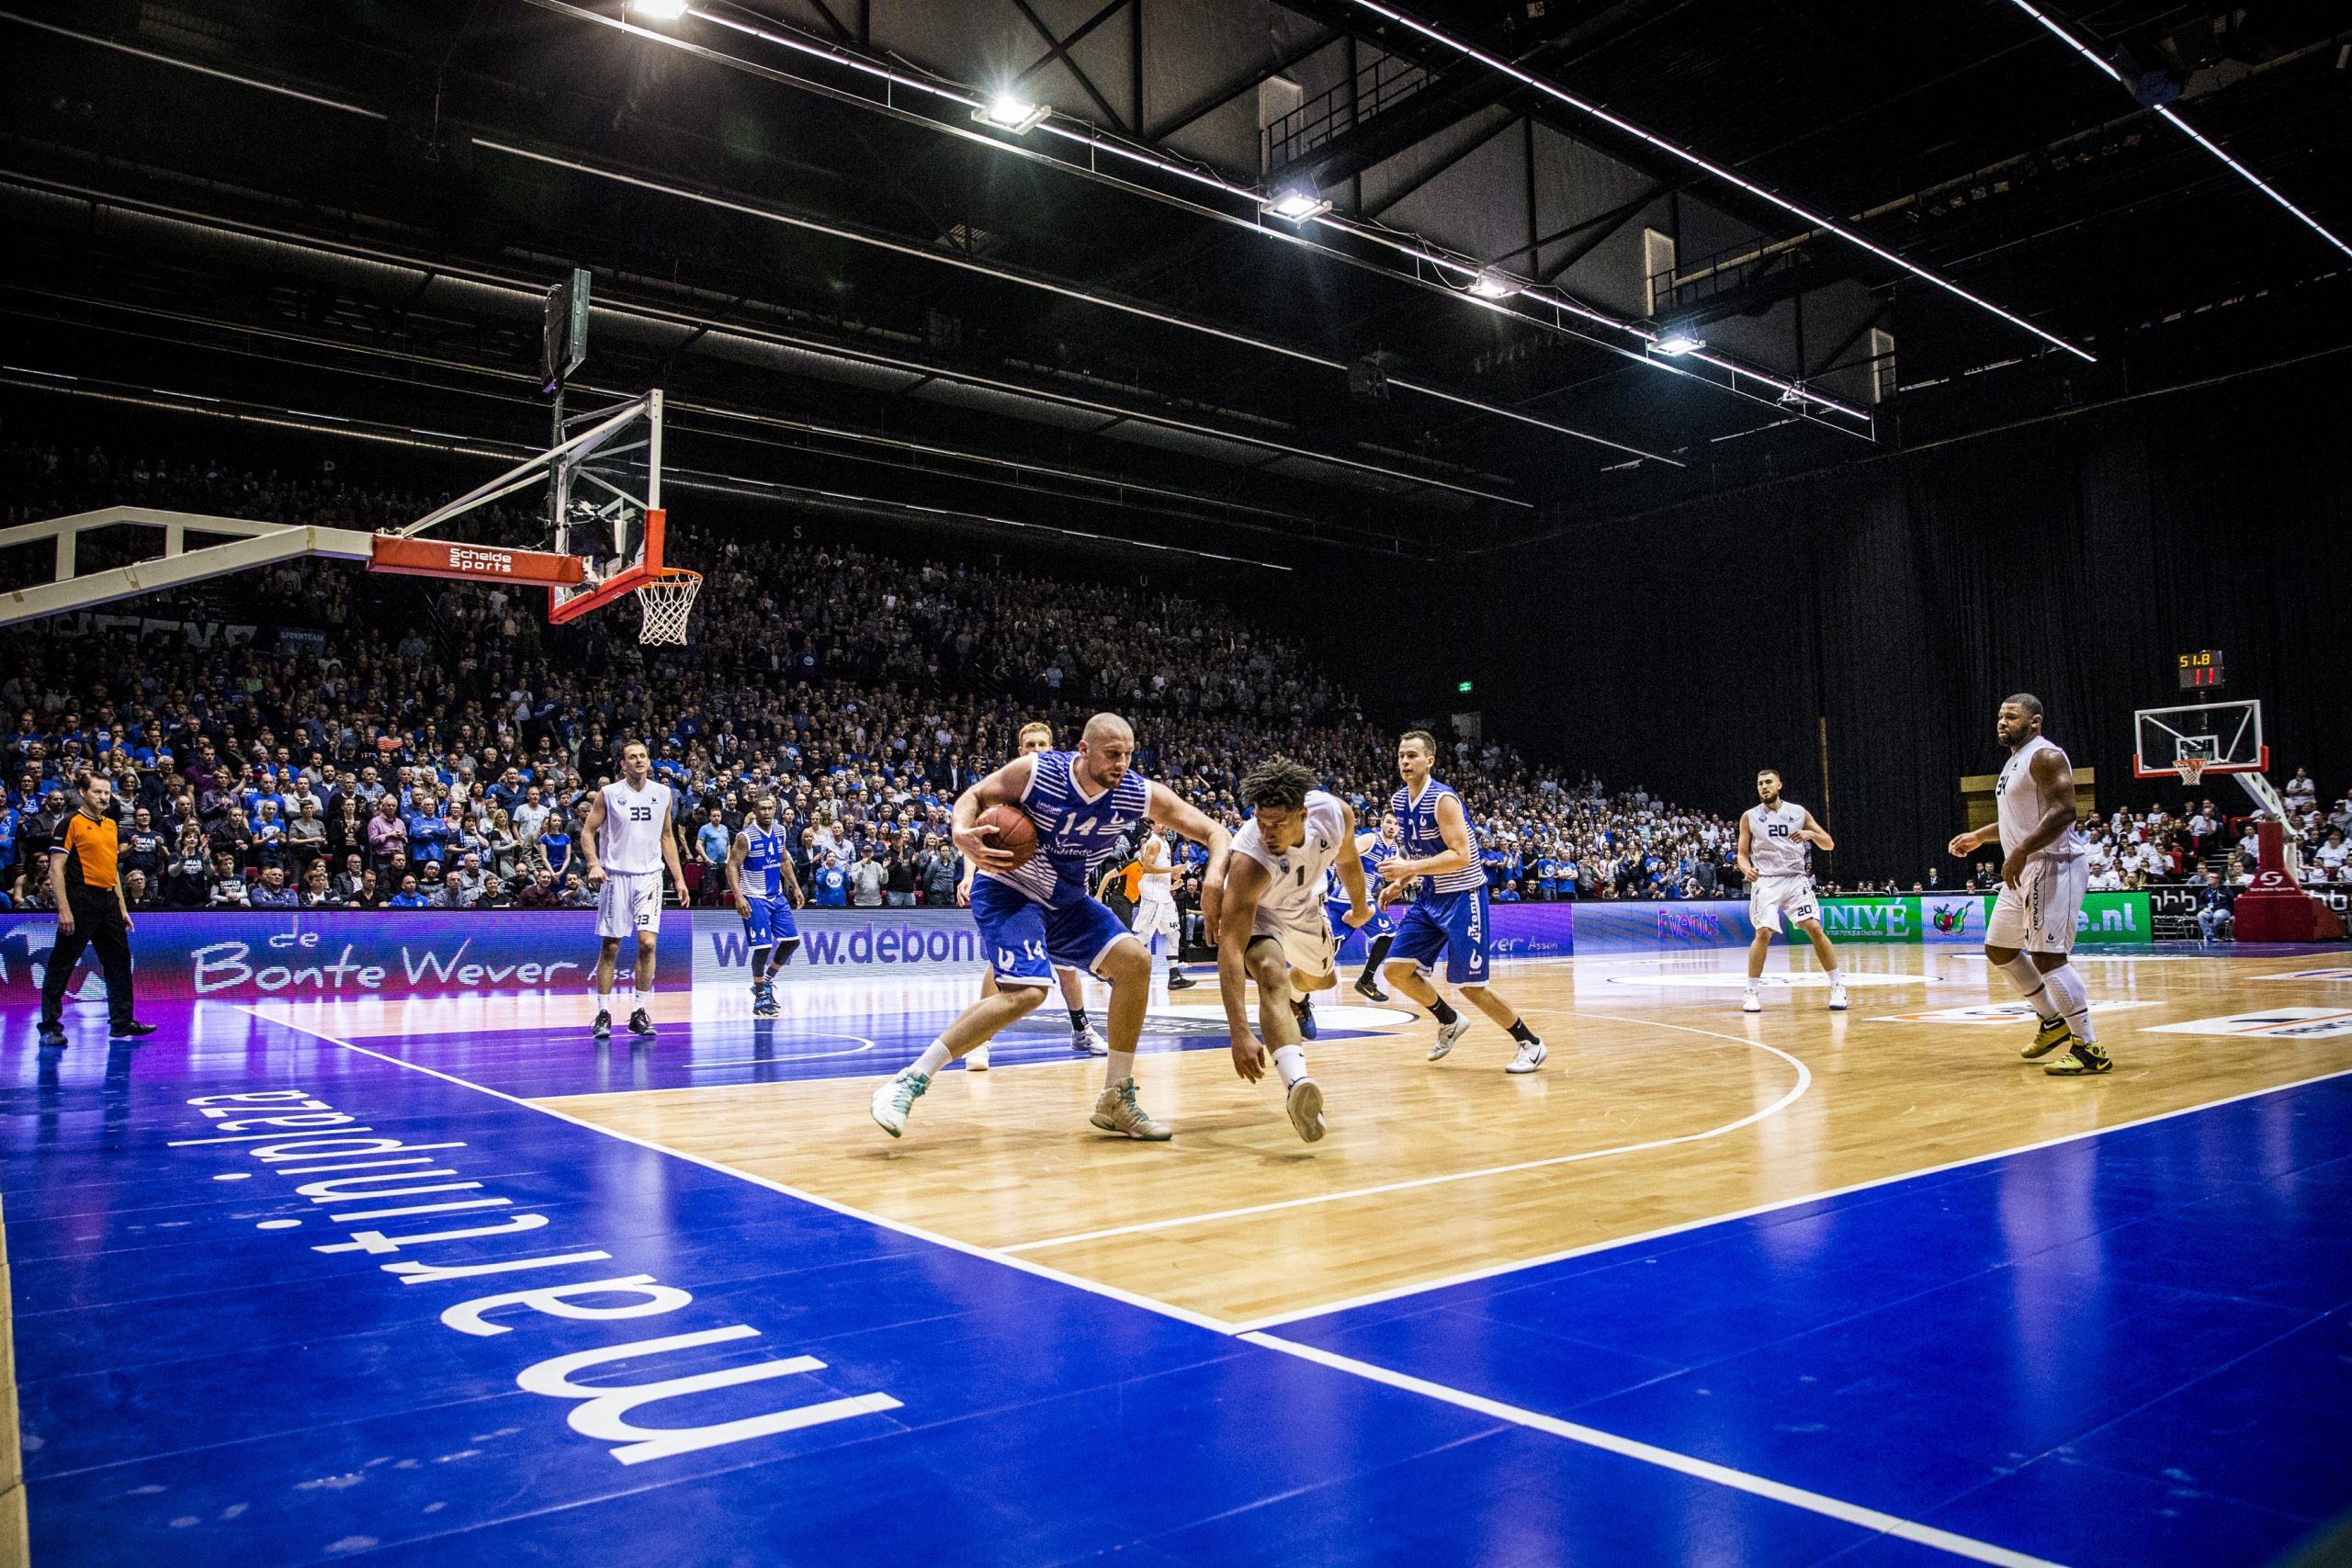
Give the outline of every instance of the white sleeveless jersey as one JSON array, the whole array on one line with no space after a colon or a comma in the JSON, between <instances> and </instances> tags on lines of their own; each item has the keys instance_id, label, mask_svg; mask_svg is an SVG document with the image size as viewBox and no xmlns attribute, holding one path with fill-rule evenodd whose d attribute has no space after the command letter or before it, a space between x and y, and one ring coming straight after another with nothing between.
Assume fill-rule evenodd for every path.
<instances>
[{"instance_id":1,"label":"white sleeveless jersey","mask_svg":"<svg viewBox=\"0 0 2352 1568\"><path fill-rule=\"evenodd\" d=\"M1767 809L1760 802L1746 813L1750 833L1749 856L1759 878L1801 877L1809 875L1810 843L1796 837L1805 825L1806 809L1784 799L1777 808Z\"/></svg>"},{"instance_id":2,"label":"white sleeveless jersey","mask_svg":"<svg viewBox=\"0 0 2352 1568\"><path fill-rule=\"evenodd\" d=\"M663 870L662 841L675 800L670 784L650 779L642 791L632 790L625 779L605 784L600 792L606 814L599 834L598 852L600 862L607 872L628 874L659 874Z\"/></svg>"},{"instance_id":3,"label":"white sleeveless jersey","mask_svg":"<svg viewBox=\"0 0 2352 1568\"><path fill-rule=\"evenodd\" d=\"M1340 799L1325 791L1310 790L1306 796L1306 819L1303 840L1297 847L1280 854L1270 850L1254 817L1233 837L1232 853L1251 859L1267 869L1272 884L1258 903L1260 911L1284 923L1322 922L1324 882L1343 849L1352 850Z\"/></svg>"},{"instance_id":4,"label":"white sleeveless jersey","mask_svg":"<svg viewBox=\"0 0 2352 1568\"><path fill-rule=\"evenodd\" d=\"M1173 863L1169 844L1156 832L1147 837L1138 852L1141 875L1138 885L1138 900L1171 899Z\"/></svg>"},{"instance_id":5,"label":"white sleeveless jersey","mask_svg":"<svg viewBox=\"0 0 2352 1568\"><path fill-rule=\"evenodd\" d=\"M1996 807L2000 841L2005 853L2011 852L2034 832L2052 804L2031 773L2032 759L2041 750L2056 751L2063 761L2066 754L2045 738L2037 736L2017 750L2000 773L1996 786ZM2073 860L2086 856L2088 845L2077 824L2071 823L2052 844L2035 853L2037 860Z\"/></svg>"}]
</instances>

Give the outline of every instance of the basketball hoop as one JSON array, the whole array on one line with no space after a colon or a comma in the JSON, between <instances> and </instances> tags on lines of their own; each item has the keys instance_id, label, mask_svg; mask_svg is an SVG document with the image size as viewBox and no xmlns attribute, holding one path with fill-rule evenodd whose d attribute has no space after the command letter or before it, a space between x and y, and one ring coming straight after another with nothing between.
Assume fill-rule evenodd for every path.
<instances>
[{"instance_id":1,"label":"basketball hoop","mask_svg":"<svg viewBox=\"0 0 2352 1568\"><path fill-rule=\"evenodd\" d=\"M2202 757L2186 756L2177 759L2173 765L2186 788L2195 790L2200 784L2204 773L2213 759Z\"/></svg>"},{"instance_id":2,"label":"basketball hoop","mask_svg":"<svg viewBox=\"0 0 2352 1568\"><path fill-rule=\"evenodd\" d=\"M640 644L684 644L689 615L704 578L698 571L666 568L655 578L634 590L641 611Z\"/></svg>"}]
</instances>

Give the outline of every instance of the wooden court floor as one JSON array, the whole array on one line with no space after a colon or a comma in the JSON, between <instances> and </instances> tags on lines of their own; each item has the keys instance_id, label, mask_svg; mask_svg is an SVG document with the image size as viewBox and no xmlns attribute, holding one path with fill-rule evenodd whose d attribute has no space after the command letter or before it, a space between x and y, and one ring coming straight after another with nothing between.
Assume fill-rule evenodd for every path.
<instances>
[{"instance_id":1,"label":"wooden court floor","mask_svg":"<svg viewBox=\"0 0 2352 1568\"><path fill-rule=\"evenodd\" d=\"M2119 1065L2101 1079L2052 1079L2017 1055L2030 1023L1956 1016L2011 998L1974 950L1849 948L1853 1008L1833 1015L1814 975L1790 976L1777 949L1765 1013L1739 1012L1739 953L1500 963L1494 983L1545 1037L1552 1057L1536 1076L1507 1077L1508 1040L1483 1021L1442 1064L1425 1061L1430 1023L1396 1016L1370 1037L1310 1043L1309 1066L1327 1091L1329 1136L1310 1147L1287 1124L1276 1079L1246 1085L1218 1048L1146 1055L1137 1069L1145 1105L1177 1129L1173 1143L1148 1146L1095 1133L1085 1120L1103 1074L1099 1059L941 1075L896 1143L866 1117L874 1077L542 1099L550 1109L842 1204L1244 1327L2026 1146L2352 1069L2352 1033L2233 1034L2245 1021L2178 1033L2164 1027L2292 1008L2352 1010L2352 968L2326 976L2324 960L2083 955L2100 1035ZM1215 992L1193 991L1174 1005L1215 1018Z\"/></svg>"}]
</instances>

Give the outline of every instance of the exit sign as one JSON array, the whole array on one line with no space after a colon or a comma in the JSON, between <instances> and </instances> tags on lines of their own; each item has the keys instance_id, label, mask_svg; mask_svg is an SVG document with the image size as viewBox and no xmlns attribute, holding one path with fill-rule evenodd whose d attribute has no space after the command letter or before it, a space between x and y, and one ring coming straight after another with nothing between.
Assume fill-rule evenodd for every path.
<instances>
[{"instance_id":1,"label":"exit sign","mask_svg":"<svg viewBox=\"0 0 2352 1568\"><path fill-rule=\"evenodd\" d=\"M2208 649L2177 655L2178 687L2183 690L2217 689L2224 685L2222 651L2219 649Z\"/></svg>"},{"instance_id":2,"label":"exit sign","mask_svg":"<svg viewBox=\"0 0 2352 1568\"><path fill-rule=\"evenodd\" d=\"M1458 682L1456 690L1460 694L1470 694L1473 690L1473 682L1465 680Z\"/></svg>"}]
</instances>

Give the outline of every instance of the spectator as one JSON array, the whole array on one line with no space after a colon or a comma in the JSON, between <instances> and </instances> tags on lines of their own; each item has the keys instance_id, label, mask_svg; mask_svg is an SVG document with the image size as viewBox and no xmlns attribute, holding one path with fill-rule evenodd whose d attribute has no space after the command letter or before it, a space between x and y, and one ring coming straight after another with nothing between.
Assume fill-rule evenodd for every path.
<instances>
[{"instance_id":1,"label":"spectator","mask_svg":"<svg viewBox=\"0 0 2352 1568\"><path fill-rule=\"evenodd\" d=\"M886 907L912 908L916 900L916 858L912 834L902 834L884 863L885 878L883 898Z\"/></svg>"},{"instance_id":2,"label":"spectator","mask_svg":"<svg viewBox=\"0 0 2352 1568\"><path fill-rule=\"evenodd\" d=\"M388 864L396 853L405 856L409 836L409 826L401 814L397 798L389 791L379 797L377 814L367 824L367 840L371 863L380 867Z\"/></svg>"},{"instance_id":3,"label":"spectator","mask_svg":"<svg viewBox=\"0 0 2352 1568\"><path fill-rule=\"evenodd\" d=\"M840 908L847 906L848 874L841 867L838 852L826 852L812 877L812 904L819 908Z\"/></svg>"},{"instance_id":4,"label":"spectator","mask_svg":"<svg viewBox=\"0 0 2352 1568\"><path fill-rule=\"evenodd\" d=\"M420 909L432 907L432 901L424 892L418 877L413 874L403 875L399 886L399 891L384 903L386 908L401 909Z\"/></svg>"},{"instance_id":5,"label":"spectator","mask_svg":"<svg viewBox=\"0 0 2352 1568\"><path fill-rule=\"evenodd\" d=\"M234 853L226 848L214 852L212 872L208 887L207 907L215 908L248 907L248 890L246 882L237 864Z\"/></svg>"},{"instance_id":6,"label":"spectator","mask_svg":"<svg viewBox=\"0 0 2352 1568\"><path fill-rule=\"evenodd\" d=\"M2233 940L2233 907L2236 896L2236 889L2224 885L2220 874L2207 873L2196 916L2202 946L2210 946L2218 940Z\"/></svg>"},{"instance_id":7,"label":"spectator","mask_svg":"<svg viewBox=\"0 0 2352 1568\"><path fill-rule=\"evenodd\" d=\"M886 877L883 866L875 861L871 843L860 847L857 860L850 869L851 903L857 908L881 908Z\"/></svg>"},{"instance_id":8,"label":"spectator","mask_svg":"<svg viewBox=\"0 0 2352 1568\"><path fill-rule=\"evenodd\" d=\"M725 890L725 869L733 836L726 824L722 808L715 804L706 813L705 819L695 830L695 852L705 901L718 904Z\"/></svg>"},{"instance_id":9,"label":"spectator","mask_svg":"<svg viewBox=\"0 0 2352 1568\"><path fill-rule=\"evenodd\" d=\"M247 901L250 908L260 909L300 909L303 906L303 899L298 888L288 885L284 867L271 864L262 871L258 884L250 890Z\"/></svg>"},{"instance_id":10,"label":"spectator","mask_svg":"<svg viewBox=\"0 0 2352 1568\"><path fill-rule=\"evenodd\" d=\"M472 908L484 901L491 878L481 866L480 854L469 850L447 878L447 905L454 908Z\"/></svg>"}]
</instances>

